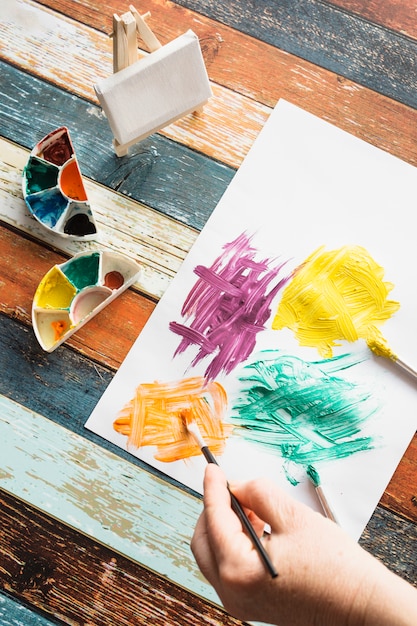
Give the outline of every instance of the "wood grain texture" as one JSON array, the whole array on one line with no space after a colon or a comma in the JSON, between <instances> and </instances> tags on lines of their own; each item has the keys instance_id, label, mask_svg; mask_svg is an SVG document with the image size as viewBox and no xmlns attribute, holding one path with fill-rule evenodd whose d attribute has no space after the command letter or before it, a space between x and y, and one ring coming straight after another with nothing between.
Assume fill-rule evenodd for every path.
<instances>
[{"instance_id":1,"label":"wood grain texture","mask_svg":"<svg viewBox=\"0 0 417 626\"><path fill-rule=\"evenodd\" d=\"M235 174L235 170L156 134L134 147L128 157L117 158L111 146L112 137L107 122L96 106L24 73L9 65L0 61L0 74L4 89L0 90L0 135L30 149L44 136L52 130L65 124L69 129L82 173L86 177L200 231Z\"/></svg>"},{"instance_id":2,"label":"wood grain texture","mask_svg":"<svg viewBox=\"0 0 417 626\"><path fill-rule=\"evenodd\" d=\"M32 330L5 316L0 316L0 333L5 349L0 355L0 371L4 372L0 382L0 393L11 399L101 446L118 456L142 467L142 463L121 449L84 429L84 424L102 394L112 379L113 373L99 364L82 357L64 345L50 355L45 354L38 345ZM391 510L415 522L417 521L417 509L415 502L417 457L416 452L417 434L400 463L386 492L382 503ZM107 342L112 344L112 331L108 329ZM57 406L56 400L58 388L62 402ZM18 383L14 374L15 370L22 373ZM106 337L102 336L102 343L106 344ZM94 339L91 335L91 344L94 348Z\"/></svg>"},{"instance_id":3,"label":"wood grain texture","mask_svg":"<svg viewBox=\"0 0 417 626\"><path fill-rule=\"evenodd\" d=\"M380 507L377 507L359 542L365 549L381 561L393 571L413 585L417 587L417 563L414 556L417 543L417 525L412 522L408 522L400 516L394 515ZM394 547L393 541L402 548L397 558L392 559L398 548ZM383 530L385 536L384 540L380 542L380 532ZM409 552L402 549L407 545L411 548Z\"/></svg>"},{"instance_id":4,"label":"wood grain texture","mask_svg":"<svg viewBox=\"0 0 417 626\"><path fill-rule=\"evenodd\" d=\"M85 356L89 357L114 370L118 368L154 309L155 305L153 301L129 289L109 305L69 339L66 344ZM31 328L31 312L33 296L41 279L51 267L67 260L65 257L30 240L23 237L17 237L14 231L0 227L0 253L2 260L1 264L0 295L0 311L14 319L19 320Z\"/></svg>"},{"instance_id":5,"label":"wood grain texture","mask_svg":"<svg viewBox=\"0 0 417 626\"><path fill-rule=\"evenodd\" d=\"M190 27L199 35L209 75L215 89L215 95L201 119L185 119L163 130L165 134L235 168L239 166L267 118L268 112L265 107L274 107L279 98L284 98L347 131L412 163L417 163L417 111L376 93L349 80L272 46L245 35L170 2L150 0L147 4L152 14L150 24L162 41L166 43ZM126 7L122 0L97 5L94 0L70 1L47 0L48 4L98 30L111 31L111 16L114 11L122 13ZM66 61L73 71L47 78L83 97L91 97L91 73L103 72L100 66L90 66L102 49L90 53L89 62L90 82L82 82L77 92L74 76L85 75L86 68L79 53L74 53L73 34L71 30L71 38L61 55L66 54ZM48 68L54 70L59 60L58 52L63 45L53 46L44 38L43 48L40 44L37 49L45 58L45 69L40 68L41 75L48 76ZM143 175L152 176L152 169L160 165L152 155L152 141L147 141L140 145L147 158L139 171L139 183L143 183ZM167 184L167 177L162 177L162 184L153 186L166 191L163 199L156 197L153 201L165 202L172 212L176 204L170 201L171 195L178 196L176 188ZM100 129L104 145L108 147L107 159L100 166L108 170L111 164L111 134L106 121ZM9 45L2 53L0 45L0 54L5 58L25 59L30 50L17 50ZM21 125L26 126L24 107L33 99L27 96L22 100L18 99L14 106L22 106ZM9 15L2 27L12 38L16 25ZM199 133L198 146L187 130L189 123ZM186 212L188 204L178 197L178 207ZM180 159L176 165L182 177L186 172ZM79 33L83 42L92 29L85 29ZM157 151L160 162L164 157L166 146L162 144L163 149ZM49 110L57 95L43 105ZM218 172L213 172L212 181L215 190ZM202 162L197 162L195 172L201 174ZM26 85L19 83L18 92L24 94ZM90 158L94 167L97 158L92 151ZM86 42L90 47L97 45L92 38ZM94 107L89 109L91 116L99 114ZM152 180L144 189L149 193L152 189ZM186 194L184 198L194 206L193 199ZM57 115L55 111L47 112L52 119ZM150 204L146 198L133 195L138 199ZM25 46L25 38L18 43L20 48ZM216 108L215 115L209 114L212 106ZM61 27L63 39L68 29ZM201 194L201 204L206 204L205 196ZM66 111L67 100L59 111ZM9 120L4 125L6 130L13 120ZM39 100L39 94L34 94L33 101ZM28 71L33 72L31 65L26 64ZM4 104L6 111L10 101L6 100ZM224 86L227 90L217 89L217 85ZM213 192L209 186L209 199ZM149 206L157 207L152 201ZM190 188L186 183L185 192Z\"/></svg>"},{"instance_id":6,"label":"wood grain texture","mask_svg":"<svg viewBox=\"0 0 417 626\"><path fill-rule=\"evenodd\" d=\"M17 601L7 594L0 592L0 622L1 626L52 626L53 624L57 624L56 620L52 621L40 613Z\"/></svg>"},{"instance_id":7,"label":"wood grain texture","mask_svg":"<svg viewBox=\"0 0 417 626\"><path fill-rule=\"evenodd\" d=\"M141 271L135 287L155 299L160 299L197 237L196 231L119 193L85 179L85 186L95 214L99 231L96 239L89 241L75 241L50 232L31 216L22 197L22 178L21 173L29 155L27 151L0 138L0 196L2 200L0 207L0 219L22 232L31 235L48 246L61 251L68 257L82 251L99 249L116 251L133 259L139 263ZM12 258L10 262L18 262Z\"/></svg>"},{"instance_id":8,"label":"wood grain texture","mask_svg":"<svg viewBox=\"0 0 417 626\"><path fill-rule=\"evenodd\" d=\"M2 489L89 537L155 572L161 576L211 601L216 601L214 590L202 576L190 551L190 540L202 507L200 499L152 472L147 471L143 463L133 464L90 440L2 396L0 400L0 426L1 440L4 446L0 471Z\"/></svg>"},{"instance_id":9,"label":"wood grain texture","mask_svg":"<svg viewBox=\"0 0 417 626\"><path fill-rule=\"evenodd\" d=\"M409 38L366 21L319 0L282 0L271 7L262 0L248 0L243 4L238 0L231 0L226 3L221 0L208 0L203 4L198 0L178 0L178 4L215 19L237 30L309 61L396 100L415 108L417 104L417 92L415 86L417 82L417 43Z\"/></svg>"},{"instance_id":10,"label":"wood grain texture","mask_svg":"<svg viewBox=\"0 0 417 626\"><path fill-rule=\"evenodd\" d=\"M14 597L39 609L63 623L75 626L107 626L114 623L123 626L141 625L164 626L204 625L217 626L229 626L241 624L213 604L209 603L148 570L119 555L19 501L4 492L0 492L0 579L2 587ZM32 626L29 621L25 626Z\"/></svg>"},{"instance_id":11,"label":"wood grain texture","mask_svg":"<svg viewBox=\"0 0 417 626\"><path fill-rule=\"evenodd\" d=\"M342 9L349 11L377 24L384 26L405 35L417 40L417 8L415 0L327 0L329 4L335 5Z\"/></svg>"}]
</instances>

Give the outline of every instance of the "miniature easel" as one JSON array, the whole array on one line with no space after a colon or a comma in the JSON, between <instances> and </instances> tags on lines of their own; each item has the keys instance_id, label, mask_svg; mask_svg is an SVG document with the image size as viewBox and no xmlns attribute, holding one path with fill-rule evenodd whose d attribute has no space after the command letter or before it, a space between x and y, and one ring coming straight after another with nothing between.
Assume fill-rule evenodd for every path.
<instances>
[{"instance_id":1,"label":"miniature easel","mask_svg":"<svg viewBox=\"0 0 417 626\"><path fill-rule=\"evenodd\" d=\"M198 38L191 30L163 46L146 23L150 13L141 14L130 4L129 11L120 16L113 14L113 75L94 86L97 96L106 115L114 136L113 144L118 157L126 155L130 146L187 114L202 111L204 105L212 94L200 47ZM151 52L147 57L138 60L137 33Z\"/></svg>"},{"instance_id":2,"label":"miniature easel","mask_svg":"<svg viewBox=\"0 0 417 626\"><path fill-rule=\"evenodd\" d=\"M134 63L138 60L137 47L137 32L151 53L161 47L161 44L153 32L146 23L146 19L151 15L149 11L145 15L140 15L133 5L129 5L129 11L120 16L113 14L113 30L112 34L113 40L113 72L115 73Z\"/></svg>"}]
</instances>

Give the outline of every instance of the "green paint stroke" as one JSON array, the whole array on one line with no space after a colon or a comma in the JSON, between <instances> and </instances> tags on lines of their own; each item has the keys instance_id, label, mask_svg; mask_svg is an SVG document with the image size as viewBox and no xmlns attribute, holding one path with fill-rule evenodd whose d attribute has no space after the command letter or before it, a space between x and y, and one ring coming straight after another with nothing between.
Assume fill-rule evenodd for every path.
<instances>
[{"instance_id":1,"label":"green paint stroke","mask_svg":"<svg viewBox=\"0 0 417 626\"><path fill-rule=\"evenodd\" d=\"M262 358L246 366L240 379L243 387L239 394L241 402L233 407L232 421L245 439L278 452L283 458L305 467L318 462L342 458L373 447L373 437L361 435L363 424L378 410L370 391L335 374L367 358L348 354L329 359L309 363L295 356L282 354L277 351L267 351L261 354ZM290 482L298 482L289 475Z\"/></svg>"}]
</instances>

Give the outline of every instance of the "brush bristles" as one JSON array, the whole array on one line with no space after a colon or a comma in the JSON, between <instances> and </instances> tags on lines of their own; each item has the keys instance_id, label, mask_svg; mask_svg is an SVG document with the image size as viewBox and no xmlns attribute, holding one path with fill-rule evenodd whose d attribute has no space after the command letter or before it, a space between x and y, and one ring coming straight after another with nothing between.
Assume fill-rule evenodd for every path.
<instances>
[{"instance_id":1,"label":"brush bristles","mask_svg":"<svg viewBox=\"0 0 417 626\"><path fill-rule=\"evenodd\" d=\"M315 468L314 466L310 465L307 468L307 474L316 488L320 486L320 478L319 474Z\"/></svg>"},{"instance_id":2,"label":"brush bristles","mask_svg":"<svg viewBox=\"0 0 417 626\"><path fill-rule=\"evenodd\" d=\"M186 424L186 427L188 431L193 437L196 443L199 447L200 449L207 446L204 440L196 423L195 422L191 422Z\"/></svg>"}]
</instances>

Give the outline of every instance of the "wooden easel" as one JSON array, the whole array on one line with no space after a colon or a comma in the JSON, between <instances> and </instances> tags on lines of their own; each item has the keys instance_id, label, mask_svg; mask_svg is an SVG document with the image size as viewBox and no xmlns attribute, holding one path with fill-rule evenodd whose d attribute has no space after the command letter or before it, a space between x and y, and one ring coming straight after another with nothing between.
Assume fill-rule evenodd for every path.
<instances>
[{"instance_id":1,"label":"wooden easel","mask_svg":"<svg viewBox=\"0 0 417 626\"><path fill-rule=\"evenodd\" d=\"M146 22L146 19L150 17L150 12L140 15L134 6L130 4L129 11L120 16L113 14L113 72L115 73L129 66L138 60L137 35L139 35L151 53L162 46L157 38Z\"/></svg>"},{"instance_id":2,"label":"wooden easel","mask_svg":"<svg viewBox=\"0 0 417 626\"><path fill-rule=\"evenodd\" d=\"M129 147L187 114L201 112L212 93L199 42L197 35L190 30L163 46L146 23L150 13L140 14L131 4L128 11L121 16L113 14L113 74L94 86L96 93L113 133L113 143L117 156L127 156ZM138 56L137 38L138 34L151 53L139 61Z\"/></svg>"}]
</instances>

